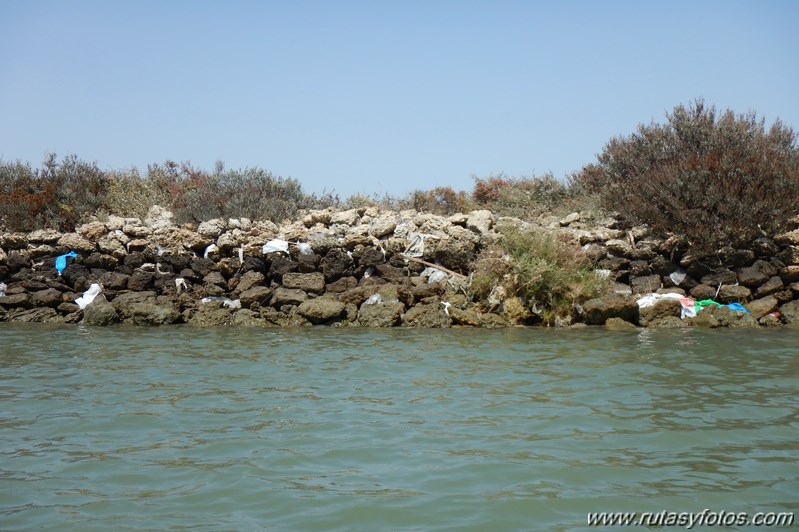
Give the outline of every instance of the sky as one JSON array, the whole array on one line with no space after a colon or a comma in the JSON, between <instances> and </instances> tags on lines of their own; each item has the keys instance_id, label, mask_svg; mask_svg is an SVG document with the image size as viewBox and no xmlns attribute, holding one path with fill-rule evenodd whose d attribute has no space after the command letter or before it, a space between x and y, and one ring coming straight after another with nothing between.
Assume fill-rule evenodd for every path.
<instances>
[{"instance_id":1,"label":"sky","mask_svg":"<svg viewBox=\"0 0 799 532\"><path fill-rule=\"evenodd\" d=\"M179 1L0 0L0 160L23 160L38 168L47 153L74 154L105 169L146 168L148 164L174 160L212 171L217 160L230 168L261 167L283 177L295 177L309 193L403 195L413 190L444 186L470 191L476 178L504 173L514 178L552 174L561 179L594 161L611 137L632 134L639 123L664 122L667 111L700 98L722 110L753 111L768 124L777 118L799 130L799 1L614 1L407 0L403 1Z\"/></svg>"}]
</instances>

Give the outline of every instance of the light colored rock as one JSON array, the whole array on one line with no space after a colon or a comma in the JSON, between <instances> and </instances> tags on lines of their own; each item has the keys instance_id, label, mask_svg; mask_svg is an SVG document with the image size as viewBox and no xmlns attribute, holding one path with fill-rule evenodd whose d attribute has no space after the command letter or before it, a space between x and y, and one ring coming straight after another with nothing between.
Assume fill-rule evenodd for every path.
<instances>
[{"instance_id":1,"label":"light colored rock","mask_svg":"<svg viewBox=\"0 0 799 532\"><path fill-rule=\"evenodd\" d=\"M399 324L404 307L404 303L398 302L388 302L370 305L362 304L358 313L358 324L364 327L391 327Z\"/></svg>"},{"instance_id":2,"label":"light colored rock","mask_svg":"<svg viewBox=\"0 0 799 532\"><path fill-rule=\"evenodd\" d=\"M494 214L488 210L476 210L469 213L467 219L467 228L479 234L487 233L491 230L495 222Z\"/></svg>"},{"instance_id":3,"label":"light colored rock","mask_svg":"<svg viewBox=\"0 0 799 532\"><path fill-rule=\"evenodd\" d=\"M75 233L65 233L58 241L58 245L62 246L81 253L90 253L96 250L97 246L92 242L81 236Z\"/></svg>"},{"instance_id":4,"label":"light colored rock","mask_svg":"<svg viewBox=\"0 0 799 532\"><path fill-rule=\"evenodd\" d=\"M105 235L98 240L97 245L98 249L103 253L110 255L117 259L122 259L127 253L126 245L130 240L130 238L119 230L114 231Z\"/></svg>"},{"instance_id":5,"label":"light colored rock","mask_svg":"<svg viewBox=\"0 0 799 532\"><path fill-rule=\"evenodd\" d=\"M152 228L144 225L134 224L125 224L122 229L123 232L129 236L135 238L146 238L152 235Z\"/></svg>"},{"instance_id":6,"label":"light colored rock","mask_svg":"<svg viewBox=\"0 0 799 532\"><path fill-rule=\"evenodd\" d=\"M795 230L779 234L774 237L774 241L778 244L783 245L790 245L799 246L799 229L795 229Z\"/></svg>"},{"instance_id":7,"label":"light colored rock","mask_svg":"<svg viewBox=\"0 0 799 532\"><path fill-rule=\"evenodd\" d=\"M298 289L308 293L322 293L325 289L325 278L323 274L319 272L307 273L299 273L291 272L283 275L282 280L283 287L289 289Z\"/></svg>"},{"instance_id":8,"label":"light colored rock","mask_svg":"<svg viewBox=\"0 0 799 532\"><path fill-rule=\"evenodd\" d=\"M76 228L76 232L85 238L93 242L97 242L101 237L105 235L108 231L106 224L98 221L94 221L82 225Z\"/></svg>"},{"instance_id":9,"label":"light colored rock","mask_svg":"<svg viewBox=\"0 0 799 532\"><path fill-rule=\"evenodd\" d=\"M577 212L573 212L568 215L560 220L559 221L559 225L564 227L569 225L580 220L580 214Z\"/></svg>"},{"instance_id":10,"label":"light colored rock","mask_svg":"<svg viewBox=\"0 0 799 532\"><path fill-rule=\"evenodd\" d=\"M174 225L173 219L174 217L173 213L162 207L154 204L149 210L144 220L144 224L149 227L154 231Z\"/></svg>"},{"instance_id":11,"label":"light colored rock","mask_svg":"<svg viewBox=\"0 0 799 532\"><path fill-rule=\"evenodd\" d=\"M324 298L316 298L318 299L307 300L301 303L297 309L297 313L304 317L313 323L320 323L343 316L345 309L345 304L334 299Z\"/></svg>"},{"instance_id":12,"label":"light colored rock","mask_svg":"<svg viewBox=\"0 0 799 532\"><path fill-rule=\"evenodd\" d=\"M397 216L392 214L384 214L375 218L372 222L369 231L372 236L379 238L387 236L391 234L395 231L398 221Z\"/></svg>"},{"instance_id":13,"label":"light colored rock","mask_svg":"<svg viewBox=\"0 0 799 532\"><path fill-rule=\"evenodd\" d=\"M326 226L331 223L332 210L328 209L322 210L313 210L303 217L303 222L305 226L309 228L319 224Z\"/></svg>"},{"instance_id":14,"label":"light colored rock","mask_svg":"<svg viewBox=\"0 0 799 532\"><path fill-rule=\"evenodd\" d=\"M31 243L55 244L63 235L63 234L52 229L41 229L39 230L35 230L28 234L27 241Z\"/></svg>"},{"instance_id":15,"label":"light colored rock","mask_svg":"<svg viewBox=\"0 0 799 532\"><path fill-rule=\"evenodd\" d=\"M222 219L216 218L200 223L197 229L197 233L208 238L215 239L219 237L226 228L226 221Z\"/></svg>"},{"instance_id":16,"label":"light colored rock","mask_svg":"<svg viewBox=\"0 0 799 532\"><path fill-rule=\"evenodd\" d=\"M754 319L758 319L768 314L776 309L779 301L773 296L767 296L750 302L745 305Z\"/></svg>"},{"instance_id":17,"label":"light colored rock","mask_svg":"<svg viewBox=\"0 0 799 532\"><path fill-rule=\"evenodd\" d=\"M359 209L348 209L350 210L336 212L331 214L330 219L330 224L340 224L350 226L355 226L360 220Z\"/></svg>"}]
</instances>

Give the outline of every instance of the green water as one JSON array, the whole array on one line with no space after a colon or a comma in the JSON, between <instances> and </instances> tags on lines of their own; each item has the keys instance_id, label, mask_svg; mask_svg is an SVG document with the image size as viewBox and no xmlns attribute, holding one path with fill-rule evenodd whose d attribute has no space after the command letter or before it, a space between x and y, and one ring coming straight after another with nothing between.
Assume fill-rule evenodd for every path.
<instances>
[{"instance_id":1,"label":"green water","mask_svg":"<svg viewBox=\"0 0 799 532\"><path fill-rule=\"evenodd\" d=\"M428 330L248 329L47 327L0 324L0 530L582 530L589 511L796 511L799 498L799 331L632 330Z\"/></svg>"}]
</instances>

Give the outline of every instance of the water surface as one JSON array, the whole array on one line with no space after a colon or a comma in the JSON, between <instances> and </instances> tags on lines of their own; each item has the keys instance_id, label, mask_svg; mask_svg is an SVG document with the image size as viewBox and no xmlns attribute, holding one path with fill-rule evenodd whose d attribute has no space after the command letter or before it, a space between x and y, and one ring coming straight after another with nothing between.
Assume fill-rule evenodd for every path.
<instances>
[{"instance_id":1,"label":"water surface","mask_svg":"<svg viewBox=\"0 0 799 532\"><path fill-rule=\"evenodd\" d=\"M796 511L799 486L799 332L783 330L642 330L611 332L598 328L574 330L345 330L322 328L282 330L174 327L161 328L0 325L0 530L582 530L589 511Z\"/></svg>"}]
</instances>

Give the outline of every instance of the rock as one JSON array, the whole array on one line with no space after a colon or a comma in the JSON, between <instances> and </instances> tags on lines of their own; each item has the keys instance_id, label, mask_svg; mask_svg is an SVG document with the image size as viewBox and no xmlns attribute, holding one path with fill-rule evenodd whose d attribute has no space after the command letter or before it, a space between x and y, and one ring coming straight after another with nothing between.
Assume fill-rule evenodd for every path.
<instances>
[{"instance_id":1,"label":"rock","mask_svg":"<svg viewBox=\"0 0 799 532\"><path fill-rule=\"evenodd\" d=\"M789 265L781 268L779 273L784 282L788 283L793 282L799 281L799 265Z\"/></svg>"},{"instance_id":2,"label":"rock","mask_svg":"<svg viewBox=\"0 0 799 532\"><path fill-rule=\"evenodd\" d=\"M748 267L739 269L737 275L737 281L742 285L749 287L754 287L763 284L772 276L776 275L777 271L775 267L770 263L763 260L757 260L753 265Z\"/></svg>"},{"instance_id":3,"label":"rock","mask_svg":"<svg viewBox=\"0 0 799 532\"><path fill-rule=\"evenodd\" d=\"M63 235L59 232L52 229L41 229L30 232L27 236L27 241L30 243L55 244Z\"/></svg>"},{"instance_id":4,"label":"rock","mask_svg":"<svg viewBox=\"0 0 799 532\"><path fill-rule=\"evenodd\" d=\"M402 313L405 308L403 303L397 301L395 302L385 302L377 304L361 304L357 316L358 324L364 327L392 327L400 323Z\"/></svg>"},{"instance_id":5,"label":"rock","mask_svg":"<svg viewBox=\"0 0 799 532\"><path fill-rule=\"evenodd\" d=\"M754 319L758 319L768 314L776 309L779 301L773 296L768 296L752 301L746 304L746 307L749 311Z\"/></svg>"},{"instance_id":6,"label":"rock","mask_svg":"<svg viewBox=\"0 0 799 532\"><path fill-rule=\"evenodd\" d=\"M232 323L234 315L232 310L219 304L207 303L209 304L202 304L193 312L189 314L185 319L188 324L198 326L217 326L228 325Z\"/></svg>"},{"instance_id":7,"label":"rock","mask_svg":"<svg viewBox=\"0 0 799 532\"><path fill-rule=\"evenodd\" d=\"M286 273L283 277L283 287L290 289L298 289L308 293L315 293L320 294L325 291L325 278L323 274L318 272L312 273Z\"/></svg>"},{"instance_id":8,"label":"rock","mask_svg":"<svg viewBox=\"0 0 799 532\"><path fill-rule=\"evenodd\" d=\"M618 257L624 257L629 258L632 252L632 248L631 244L627 241L618 239L610 239L605 242L605 246L608 251L614 255Z\"/></svg>"},{"instance_id":9,"label":"rock","mask_svg":"<svg viewBox=\"0 0 799 532\"><path fill-rule=\"evenodd\" d=\"M240 294L249 290L254 287L263 285L265 278L264 274L259 271L249 271L240 276L235 293Z\"/></svg>"},{"instance_id":10,"label":"rock","mask_svg":"<svg viewBox=\"0 0 799 532\"><path fill-rule=\"evenodd\" d=\"M304 317L313 323L322 323L334 319L342 317L345 310L345 304L332 298L318 298L304 301L297 307L297 313Z\"/></svg>"},{"instance_id":11,"label":"rock","mask_svg":"<svg viewBox=\"0 0 799 532\"><path fill-rule=\"evenodd\" d=\"M129 237L123 233L112 232L101 237L97 242L97 247L101 253L107 254L119 260L124 258L127 254L126 244L130 241Z\"/></svg>"},{"instance_id":12,"label":"rock","mask_svg":"<svg viewBox=\"0 0 799 532\"><path fill-rule=\"evenodd\" d=\"M65 233L58 241L58 245L81 253L89 254L95 251L98 247L94 243L75 233Z\"/></svg>"},{"instance_id":13,"label":"rock","mask_svg":"<svg viewBox=\"0 0 799 532\"><path fill-rule=\"evenodd\" d=\"M690 296L696 300L714 299L716 295L716 289L708 285L700 284L693 287L690 291Z\"/></svg>"},{"instance_id":14,"label":"rock","mask_svg":"<svg viewBox=\"0 0 799 532\"><path fill-rule=\"evenodd\" d=\"M479 234L488 233L492 228L495 222L495 218L492 212L488 210L476 210L469 213L467 219L466 228Z\"/></svg>"},{"instance_id":15,"label":"rock","mask_svg":"<svg viewBox=\"0 0 799 532\"><path fill-rule=\"evenodd\" d=\"M240 292L238 298L241 302L242 308L251 308L255 305L260 306L265 306L270 297L272 296L273 292L270 288L261 285L257 285L244 291ZM283 304L284 302L279 303Z\"/></svg>"},{"instance_id":16,"label":"rock","mask_svg":"<svg viewBox=\"0 0 799 532\"><path fill-rule=\"evenodd\" d=\"M402 317L402 326L430 328L442 328L451 326L449 317L444 311L444 307L440 304L419 304L408 310Z\"/></svg>"},{"instance_id":17,"label":"rock","mask_svg":"<svg viewBox=\"0 0 799 532\"><path fill-rule=\"evenodd\" d=\"M616 317L632 323L638 323L639 308L635 297L626 297L621 295L613 294L601 298L597 298L586 301L583 305L583 309L586 323L590 325L603 325L610 317Z\"/></svg>"},{"instance_id":18,"label":"rock","mask_svg":"<svg viewBox=\"0 0 799 532\"><path fill-rule=\"evenodd\" d=\"M794 245L786 247L780 254L779 257L782 262L787 265L799 265L799 246L792 246Z\"/></svg>"},{"instance_id":19,"label":"rock","mask_svg":"<svg viewBox=\"0 0 799 532\"><path fill-rule=\"evenodd\" d=\"M13 274L25 268L31 268L31 263L30 256L27 251L13 250L7 253L5 262L9 272Z\"/></svg>"},{"instance_id":20,"label":"rock","mask_svg":"<svg viewBox=\"0 0 799 532\"><path fill-rule=\"evenodd\" d=\"M331 211L327 209L323 210L312 210L303 218L303 222L306 227L310 228L318 224L326 226L331 223Z\"/></svg>"},{"instance_id":21,"label":"rock","mask_svg":"<svg viewBox=\"0 0 799 532\"><path fill-rule=\"evenodd\" d=\"M153 205L149 210L143 222L154 231L170 227L173 225L174 214L166 209L157 205Z\"/></svg>"},{"instance_id":22,"label":"rock","mask_svg":"<svg viewBox=\"0 0 799 532\"><path fill-rule=\"evenodd\" d=\"M681 312L681 305L679 300L669 298L657 300L655 304L649 307L639 308L639 322L642 327L658 327L664 319L676 317L679 320Z\"/></svg>"},{"instance_id":23,"label":"rock","mask_svg":"<svg viewBox=\"0 0 799 532\"><path fill-rule=\"evenodd\" d=\"M750 298L752 294L750 289L744 286L736 286L722 285L717 297L717 301L724 303L741 302Z\"/></svg>"},{"instance_id":24,"label":"rock","mask_svg":"<svg viewBox=\"0 0 799 532\"><path fill-rule=\"evenodd\" d=\"M55 309L48 307L42 307L27 310L21 309L13 309L7 312L6 319L11 322L28 323L61 323L65 320L58 315Z\"/></svg>"},{"instance_id":25,"label":"rock","mask_svg":"<svg viewBox=\"0 0 799 532\"><path fill-rule=\"evenodd\" d=\"M308 298L306 293L300 290L280 287L275 290L270 301L270 306L278 308L284 305L298 305L307 300Z\"/></svg>"},{"instance_id":26,"label":"rock","mask_svg":"<svg viewBox=\"0 0 799 532\"><path fill-rule=\"evenodd\" d=\"M97 252L96 251L83 259L83 263L88 268L93 269L114 270L118 265L120 261L111 255Z\"/></svg>"},{"instance_id":27,"label":"rock","mask_svg":"<svg viewBox=\"0 0 799 532\"><path fill-rule=\"evenodd\" d=\"M788 245L799 246L799 229L797 229L792 231L779 234L774 237L774 242L781 245Z\"/></svg>"},{"instance_id":28,"label":"rock","mask_svg":"<svg viewBox=\"0 0 799 532\"><path fill-rule=\"evenodd\" d=\"M96 242L108 232L107 224L97 221L93 221L77 227L76 232L84 238L92 242Z\"/></svg>"},{"instance_id":29,"label":"rock","mask_svg":"<svg viewBox=\"0 0 799 532\"><path fill-rule=\"evenodd\" d=\"M119 318L113 305L102 296L94 299L83 311L83 321L86 325L107 326L118 322Z\"/></svg>"},{"instance_id":30,"label":"rock","mask_svg":"<svg viewBox=\"0 0 799 532\"><path fill-rule=\"evenodd\" d=\"M203 283L217 286L223 289L227 287L227 282L221 273L217 271L212 271L203 277Z\"/></svg>"},{"instance_id":31,"label":"rock","mask_svg":"<svg viewBox=\"0 0 799 532\"><path fill-rule=\"evenodd\" d=\"M353 275L355 270L354 259L340 248L334 248L329 251L322 260L320 265L325 278L329 283L340 278Z\"/></svg>"},{"instance_id":32,"label":"rock","mask_svg":"<svg viewBox=\"0 0 799 532\"><path fill-rule=\"evenodd\" d=\"M128 290L141 292L149 290L153 285L155 276L153 273L141 271L135 271L128 279L127 286Z\"/></svg>"},{"instance_id":33,"label":"rock","mask_svg":"<svg viewBox=\"0 0 799 532\"><path fill-rule=\"evenodd\" d=\"M268 271L268 276L273 280L280 283L284 275L291 272L295 272L298 268L299 264L284 255L277 253L271 253L269 270Z\"/></svg>"},{"instance_id":34,"label":"rock","mask_svg":"<svg viewBox=\"0 0 799 532\"><path fill-rule=\"evenodd\" d=\"M397 225L397 216L393 214L383 214L374 219L371 223L369 233L374 237L379 238L393 234Z\"/></svg>"},{"instance_id":35,"label":"rock","mask_svg":"<svg viewBox=\"0 0 799 532\"><path fill-rule=\"evenodd\" d=\"M264 321L260 316L260 315L249 309L240 309L234 314L232 323L234 326L255 327L264 326Z\"/></svg>"},{"instance_id":36,"label":"rock","mask_svg":"<svg viewBox=\"0 0 799 532\"><path fill-rule=\"evenodd\" d=\"M8 294L4 296L0 296L0 306L7 308L13 308L17 307L26 308L31 308L33 305L30 298L30 294L21 291L20 293Z\"/></svg>"},{"instance_id":37,"label":"rock","mask_svg":"<svg viewBox=\"0 0 799 532\"><path fill-rule=\"evenodd\" d=\"M141 292L128 292L119 294L115 296L112 303L118 311L124 305L128 305L133 303L150 302L154 302L156 299L156 293L152 291L145 291Z\"/></svg>"},{"instance_id":38,"label":"rock","mask_svg":"<svg viewBox=\"0 0 799 532\"><path fill-rule=\"evenodd\" d=\"M171 304L162 302L160 303L142 302L119 305L115 305L119 315L124 322L136 325L149 325L160 326L174 323L181 317L179 311Z\"/></svg>"},{"instance_id":39,"label":"rock","mask_svg":"<svg viewBox=\"0 0 799 532\"><path fill-rule=\"evenodd\" d=\"M617 317L608 318L604 325L610 330L622 330L635 329L636 327L634 324Z\"/></svg>"},{"instance_id":40,"label":"rock","mask_svg":"<svg viewBox=\"0 0 799 532\"><path fill-rule=\"evenodd\" d=\"M757 289L754 293L754 297L757 298L763 297L769 295L774 294L784 289L784 284L782 280L779 276L775 275L770 278L770 279L760 286Z\"/></svg>"},{"instance_id":41,"label":"rock","mask_svg":"<svg viewBox=\"0 0 799 532\"><path fill-rule=\"evenodd\" d=\"M358 286L358 282L355 277L344 277L326 285L325 291L331 293L343 293L354 288Z\"/></svg>"},{"instance_id":42,"label":"rock","mask_svg":"<svg viewBox=\"0 0 799 532\"><path fill-rule=\"evenodd\" d=\"M493 313L487 313L479 315L480 322L480 326L484 328L504 328L509 326L509 323L505 319L498 315Z\"/></svg>"},{"instance_id":43,"label":"rock","mask_svg":"<svg viewBox=\"0 0 799 532\"><path fill-rule=\"evenodd\" d=\"M449 312L450 318L453 325L473 327L478 327L481 325L480 316L477 312L470 310L464 310L454 307L450 307Z\"/></svg>"},{"instance_id":44,"label":"rock","mask_svg":"<svg viewBox=\"0 0 799 532\"><path fill-rule=\"evenodd\" d=\"M355 226L360 220L360 215L357 209L351 209L349 210L332 213L330 217L330 224L340 224L348 226Z\"/></svg>"},{"instance_id":45,"label":"rock","mask_svg":"<svg viewBox=\"0 0 799 532\"><path fill-rule=\"evenodd\" d=\"M793 326L799 326L799 300L795 300L781 306L779 310L786 324Z\"/></svg>"},{"instance_id":46,"label":"rock","mask_svg":"<svg viewBox=\"0 0 799 532\"><path fill-rule=\"evenodd\" d=\"M662 285L660 275L646 275L648 276L634 277L631 280L632 294L647 294L657 291Z\"/></svg>"},{"instance_id":47,"label":"rock","mask_svg":"<svg viewBox=\"0 0 799 532\"><path fill-rule=\"evenodd\" d=\"M226 230L226 221L218 218L205 221L199 224L197 229L197 233L205 237L212 239L216 239Z\"/></svg>"},{"instance_id":48,"label":"rock","mask_svg":"<svg viewBox=\"0 0 799 532\"><path fill-rule=\"evenodd\" d=\"M698 313L696 317L692 318L692 324L697 327L712 328L716 328L720 326L720 323L711 312L709 308L705 308Z\"/></svg>"},{"instance_id":49,"label":"rock","mask_svg":"<svg viewBox=\"0 0 799 532\"><path fill-rule=\"evenodd\" d=\"M47 289L36 291L31 294L31 301L34 306L41 307L45 306L48 307L56 308L63 302L62 294L59 290L52 288L47 288Z\"/></svg>"},{"instance_id":50,"label":"rock","mask_svg":"<svg viewBox=\"0 0 799 532\"><path fill-rule=\"evenodd\" d=\"M563 227L568 226L571 224L580 220L580 214L577 212L573 212L560 220L559 225Z\"/></svg>"}]
</instances>

